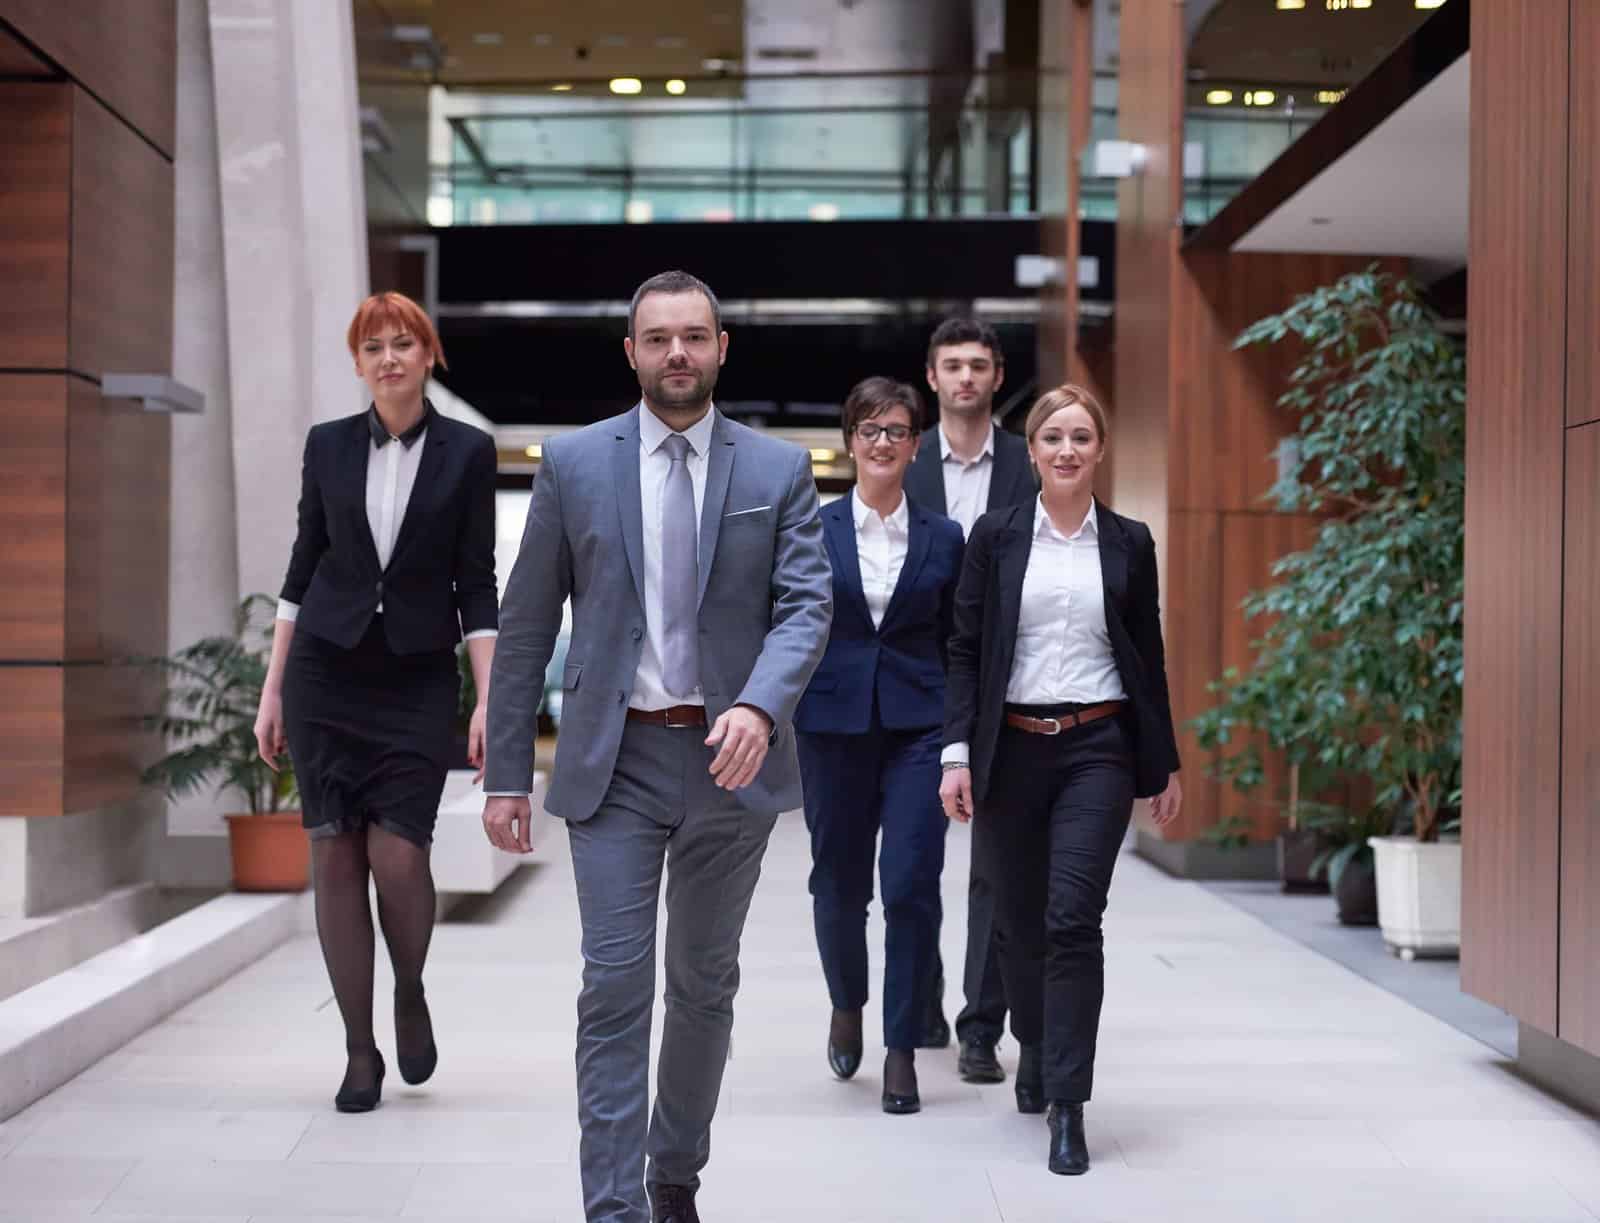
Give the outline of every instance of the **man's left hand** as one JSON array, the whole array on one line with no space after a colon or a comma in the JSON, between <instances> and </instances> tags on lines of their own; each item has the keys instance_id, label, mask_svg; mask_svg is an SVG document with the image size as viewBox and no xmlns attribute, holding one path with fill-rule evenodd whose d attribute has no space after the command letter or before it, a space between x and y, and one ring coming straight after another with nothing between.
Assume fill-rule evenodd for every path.
<instances>
[{"instance_id":1,"label":"man's left hand","mask_svg":"<svg viewBox=\"0 0 1600 1223\"><path fill-rule=\"evenodd\" d=\"M731 791L745 787L758 775L767 754L773 724L766 714L751 706L735 705L718 717L705 741L708 746L721 747L710 766L710 772L719 787Z\"/></svg>"}]
</instances>

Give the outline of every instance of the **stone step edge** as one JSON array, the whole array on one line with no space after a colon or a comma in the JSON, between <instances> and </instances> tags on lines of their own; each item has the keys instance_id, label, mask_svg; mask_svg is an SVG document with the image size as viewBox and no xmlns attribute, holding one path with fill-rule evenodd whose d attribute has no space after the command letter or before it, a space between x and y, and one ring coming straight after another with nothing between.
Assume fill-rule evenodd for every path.
<instances>
[{"instance_id":1,"label":"stone step edge","mask_svg":"<svg viewBox=\"0 0 1600 1223\"><path fill-rule=\"evenodd\" d=\"M0 1002L0 1122L8 1119L298 934L305 926L309 894L258 894L226 893Z\"/></svg>"}]
</instances>

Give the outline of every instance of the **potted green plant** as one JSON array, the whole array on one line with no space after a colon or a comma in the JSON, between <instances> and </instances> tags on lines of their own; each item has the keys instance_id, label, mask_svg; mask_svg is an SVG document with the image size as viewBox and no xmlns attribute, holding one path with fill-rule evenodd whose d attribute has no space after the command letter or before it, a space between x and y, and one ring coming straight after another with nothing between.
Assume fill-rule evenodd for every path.
<instances>
[{"instance_id":1,"label":"potted green plant","mask_svg":"<svg viewBox=\"0 0 1600 1223\"><path fill-rule=\"evenodd\" d=\"M292 767L286 757L275 773L258 755L254 724L267 669L276 601L258 593L244 599L236 610L233 634L204 638L168 657L148 660L164 670L166 681L161 712L149 720L173 749L145 770L142 780L176 799L213 788L239 796L247 811L226 814L236 888L243 891L302 891L309 881L309 847L298 810L288 810L298 799Z\"/></svg>"},{"instance_id":2,"label":"potted green plant","mask_svg":"<svg viewBox=\"0 0 1600 1223\"><path fill-rule=\"evenodd\" d=\"M1444 950L1459 934L1459 845L1438 844L1443 818L1459 806L1462 687L1463 524L1465 469L1465 358L1411 281L1368 269L1317 290L1241 333L1237 346L1298 341L1304 352L1279 405L1298 416L1298 428L1281 453L1280 476L1269 495L1280 510L1326 516L1311 547L1276 562L1273 586L1246 599L1245 613L1265 623L1250 670L1227 673L1215 687L1223 701L1193 723L1202 745L1225 753L1237 733L1251 732L1240 750L1217 760L1216 771L1243 789L1260 782L1262 739L1290 759L1370 782L1376 806L1364 845L1342 844L1343 867L1375 852L1383 936L1396 950ZM1411 836L1386 838L1396 811L1411 814ZM1390 870L1391 847L1404 850L1408 880ZM1423 898L1384 898L1404 887L1422 889Z\"/></svg>"}]
</instances>

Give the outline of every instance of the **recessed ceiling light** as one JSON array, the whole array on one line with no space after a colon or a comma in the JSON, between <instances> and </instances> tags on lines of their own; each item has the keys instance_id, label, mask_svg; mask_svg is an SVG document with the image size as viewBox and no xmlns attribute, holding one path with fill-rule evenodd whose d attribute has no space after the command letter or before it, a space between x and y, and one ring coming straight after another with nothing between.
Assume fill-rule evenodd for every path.
<instances>
[{"instance_id":1,"label":"recessed ceiling light","mask_svg":"<svg viewBox=\"0 0 1600 1223\"><path fill-rule=\"evenodd\" d=\"M682 95L686 92L687 87L686 82L680 79L670 79L665 84L665 88L667 93L675 96Z\"/></svg>"},{"instance_id":2,"label":"recessed ceiling light","mask_svg":"<svg viewBox=\"0 0 1600 1223\"><path fill-rule=\"evenodd\" d=\"M611 79L608 86L612 93L620 95L636 95L642 92L642 83L638 78L630 77L620 77Z\"/></svg>"},{"instance_id":3,"label":"recessed ceiling light","mask_svg":"<svg viewBox=\"0 0 1600 1223\"><path fill-rule=\"evenodd\" d=\"M499 46L504 44L504 35L495 32L474 33L472 40L475 45L484 46Z\"/></svg>"},{"instance_id":4,"label":"recessed ceiling light","mask_svg":"<svg viewBox=\"0 0 1600 1223\"><path fill-rule=\"evenodd\" d=\"M837 204L829 202L819 202L809 206L808 215L811 220L824 222L837 220L840 215L840 209Z\"/></svg>"},{"instance_id":5,"label":"recessed ceiling light","mask_svg":"<svg viewBox=\"0 0 1600 1223\"><path fill-rule=\"evenodd\" d=\"M688 39L682 36L660 36L655 39L655 46L659 49L684 49L688 44Z\"/></svg>"},{"instance_id":6,"label":"recessed ceiling light","mask_svg":"<svg viewBox=\"0 0 1600 1223\"><path fill-rule=\"evenodd\" d=\"M551 86L552 92L569 92L573 90L573 84L564 82L555 84Z\"/></svg>"},{"instance_id":7,"label":"recessed ceiling light","mask_svg":"<svg viewBox=\"0 0 1600 1223\"><path fill-rule=\"evenodd\" d=\"M534 35L532 39L533 44L537 46L543 47L552 45L554 41L553 35L546 33L540 33Z\"/></svg>"},{"instance_id":8,"label":"recessed ceiling light","mask_svg":"<svg viewBox=\"0 0 1600 1223\"><path fill-rule=\"evenodd\" d=\"M1440 8L1444 5L1444 0L1415 0L1415 7L1420 10L1428 10Z\"/></svg>"},{"instance_id":9,"label":"recessed ceiling light","mask_svg":"<svg viewBox=\"0 0 1600 1223\"><path fill-rule=\"evenodd\" d=\"M624 34L609 34L604 36L599 40L602 46L614 48L625 47L628 45L628 37Z\"/></svg>"},{"instance_id":10,"label":"recessed ceiling light","mask_svg":"<svg viewBox=\"0 0 1600 1223\"><path fill-rule=\"evenodd\" d=\"M1226 105L1232 102L1234 96L1231 90L1225 89L1213 89L1206 92L1205 99L1208 104L1216 106Z\"/></svg>"},{"instance_id":11,"label":"recessed ceiling light","mask_svg":"<svg viewBox=\"0 0 1600 1223\"><path fill-rule=\"evenodd\" d=\"M709 57L702 60L702 68L709 72L719 72L733 70L736 66L736 62L730 58L716 57Z\"/></svg>"},{"instance_id":12,"label":"recessed ceiling light","mask_svg":"<svg viewBox=\"0 0 1600 1223\"><path fill-rule=\"evenodd\" d=\"M405 43L427 43L432 41L433 34L430 26L418 24L394 25L390 30L390 37L395 41Z\"/></svg>"},{"instance_id":13,"label":"recessed ceiling light","mask_svg":"<svg viewBox=\"0 0 1600 1223\"><path fill-rule=\"evenodd\" d=\"M1276 7L1280 11L1299 10L1306 8L1306 0L1277 0Z\"/></svg>"}]
</instances>

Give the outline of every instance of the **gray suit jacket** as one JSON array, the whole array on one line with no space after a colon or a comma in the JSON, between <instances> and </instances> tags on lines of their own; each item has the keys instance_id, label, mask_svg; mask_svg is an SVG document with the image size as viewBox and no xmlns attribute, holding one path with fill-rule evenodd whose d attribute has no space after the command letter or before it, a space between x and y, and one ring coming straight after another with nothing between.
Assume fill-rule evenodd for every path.
<instances>
[{"instance_id":1,"label":"gray suit jacket","mask_svg":"<svg viewBox=\"0 0 1600 1223\"><path fill-rule=\"evenodd\" d=\"M640 408L545 442L520 550L504 594L490 686L485 792L528 792L531 782L537 714L544 675L569 595L573 601L571 642L564 670L562 724L545 809L558 817L581 822L595 813L610 784L645 635L639 421ZM736 702L755 706L773 719L775 736L761 772L738 796L748 809L771 813L801 806L801 792L791 717L826 646L831 619L831 571L823 541L818 498L806 450L734 423L717 413L714 422L699 535L701 679L710 722Z\"/></svg>"}]
</instances>

